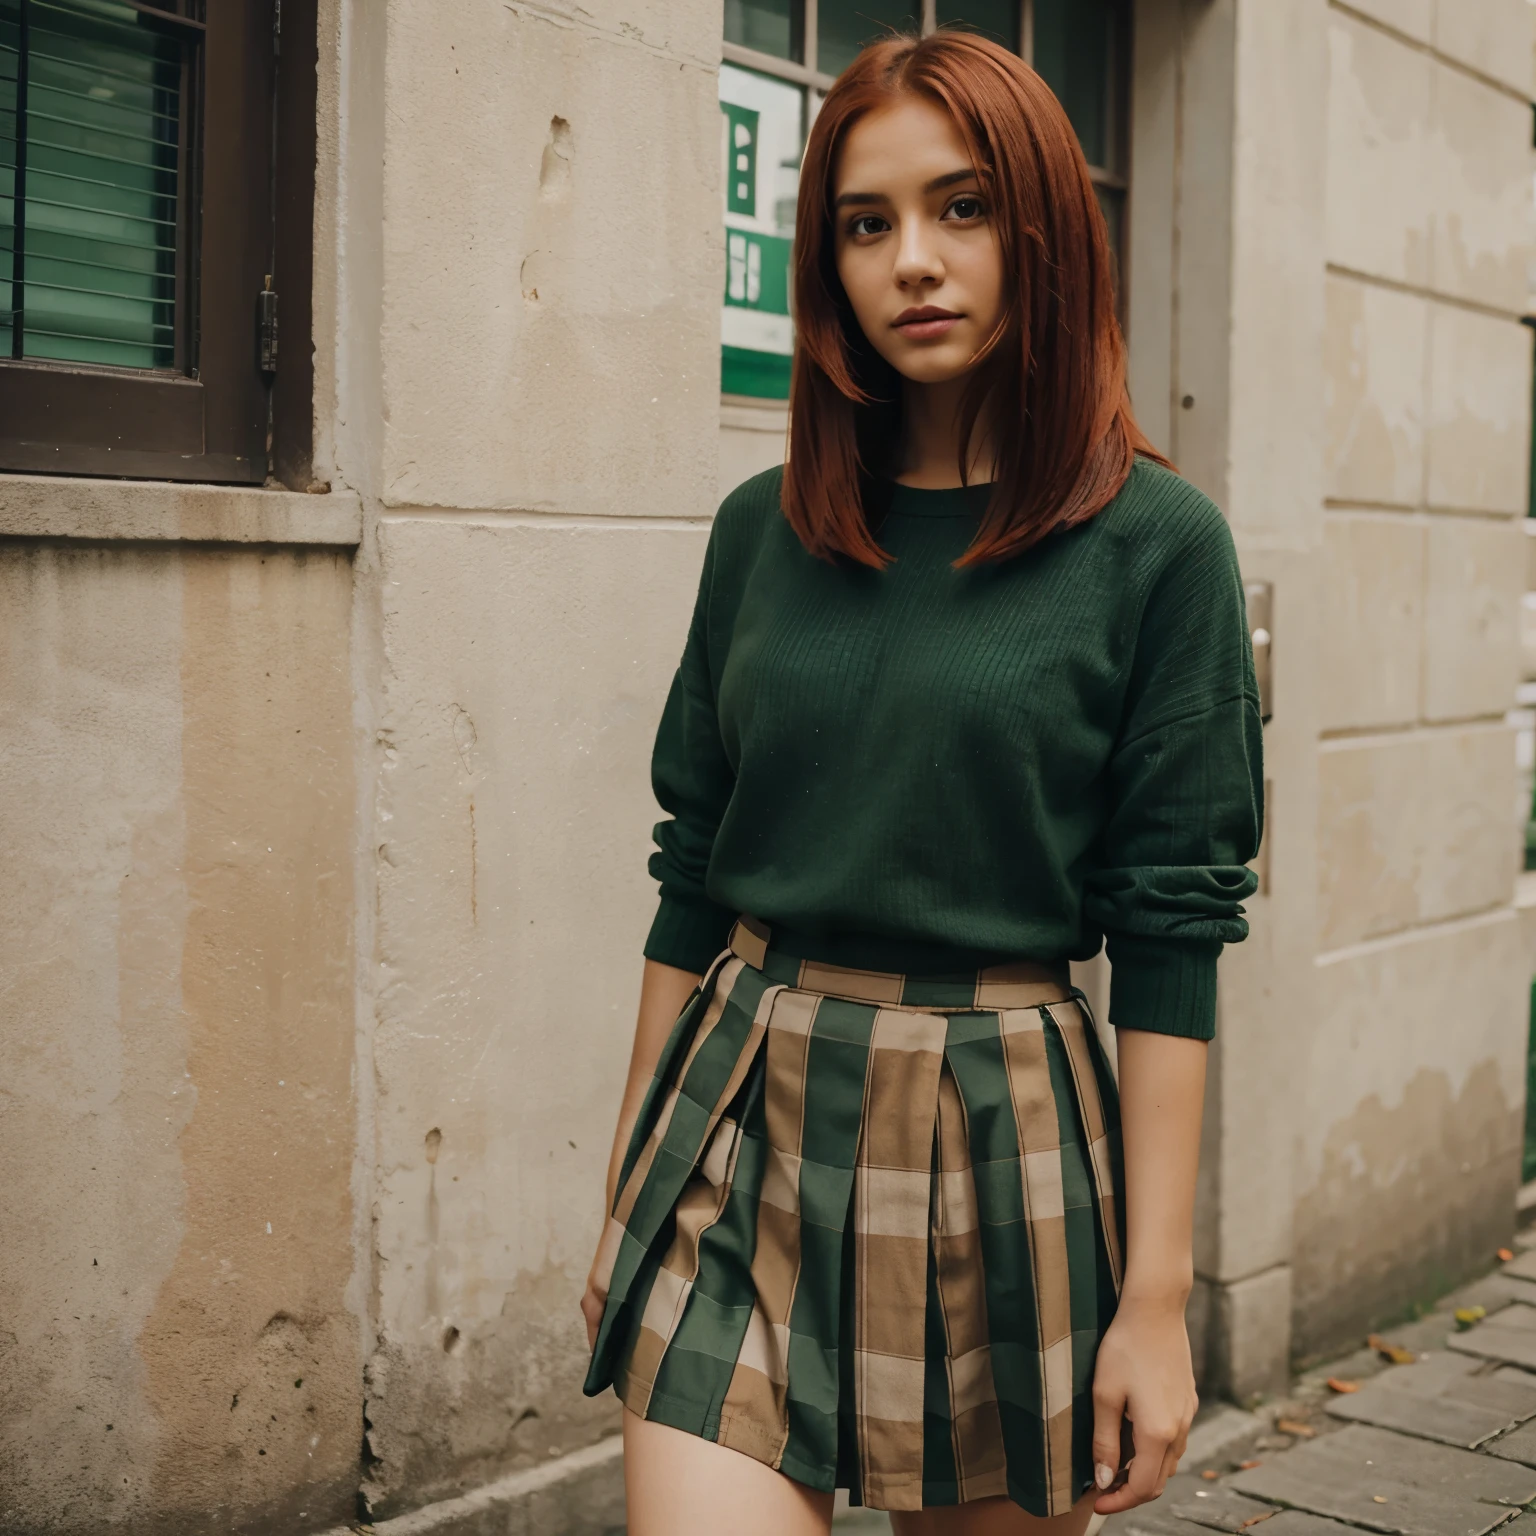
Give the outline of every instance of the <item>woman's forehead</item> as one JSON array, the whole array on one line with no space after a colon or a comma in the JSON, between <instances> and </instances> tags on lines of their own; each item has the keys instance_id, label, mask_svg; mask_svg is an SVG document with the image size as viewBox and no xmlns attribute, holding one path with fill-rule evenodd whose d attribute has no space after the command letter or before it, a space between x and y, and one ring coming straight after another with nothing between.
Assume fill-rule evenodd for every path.
<instances>
[{"instance_id":1,"label":"woman's forehead","mask_svg":"<svg viewBox=\"0 0 1536 1536\"><path fill-rule=\"evenodd\" d=\"M851 189L882 190L871 178L886 184L920 184L971 164L970 153L953 119L943 108L919 95L904 95L861 116L844 134L834 173L835 189L839 194Z\"/></svg>"}]
</instances>

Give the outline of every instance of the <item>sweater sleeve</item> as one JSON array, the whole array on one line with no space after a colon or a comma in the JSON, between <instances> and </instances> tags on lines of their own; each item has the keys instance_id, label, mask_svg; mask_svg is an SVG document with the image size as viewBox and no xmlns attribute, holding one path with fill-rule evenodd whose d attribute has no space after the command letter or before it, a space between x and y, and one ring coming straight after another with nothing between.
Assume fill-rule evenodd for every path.
<instances>
[{"instance_id":1,"label":"sweater sleeve","mask_svg":"<svg viewBox=\"0 0 1536 1536\"><path fill-rule=\"evenodd\" d=\"M1085 883L1085 914L1105 934L1112 969L1110 1019L1114 1025L1208 1040L1215 1034L1217 960L1223 946L1248 935L1242 904L1258 886L1248 864L1257 854L1263 815L1262 733L1241 578L1229 530L1215 507L1201 498L1172 515L1192 526L1152 587L1142 615L1120 734L1109 766L1111 805L1100 866Z\"/></svg>"},{"instance_id":2,"label":"sweater sleeve","mask_svg":"<svg viewBox=\"0 0 1536 1536\"><path fill-rule=\"evenodd\" d=\"M736 914L707 897L706 878L716 834L734 788L735 775L724 750L716 712L714 681L709 650L709 609L717 540L712 534L683 656L664 708L653 751L652 783L656 801L671 817L656 824L653 835L658 850L650 857L649 872L660 883L660 903L644 948L645 957L690 972L703 973L725 946Z\"/></svg>"}]
</instances>

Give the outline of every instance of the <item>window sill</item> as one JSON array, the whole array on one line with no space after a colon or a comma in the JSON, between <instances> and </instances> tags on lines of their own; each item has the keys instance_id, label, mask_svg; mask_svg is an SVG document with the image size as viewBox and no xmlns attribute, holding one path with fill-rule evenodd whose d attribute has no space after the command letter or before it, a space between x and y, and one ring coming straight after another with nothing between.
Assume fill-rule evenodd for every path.
<instances>
[{"instance_id":1,"label":"window sill","mask_svg":"<svg viewBox=\"0 0 1536 1536\"><path fill-rule=\"evenodd\" d=\"M310 494L279 489L5 474L0 477L0 537L77 539L82 540L304 545L354 547L360 543L362 519L360 501L353 492Z\"/></svg>"},{"instance_id":2,"label":"window sill","mask_svg":"<svg viewBox=\"0 0 1536 1536\"><path fill-rule=\"evenodd\" d=\"M773 433L781 435L788 429L788 402L731 394L721 394L721 426L730 429Z\"/></svg>"}]
</instances>

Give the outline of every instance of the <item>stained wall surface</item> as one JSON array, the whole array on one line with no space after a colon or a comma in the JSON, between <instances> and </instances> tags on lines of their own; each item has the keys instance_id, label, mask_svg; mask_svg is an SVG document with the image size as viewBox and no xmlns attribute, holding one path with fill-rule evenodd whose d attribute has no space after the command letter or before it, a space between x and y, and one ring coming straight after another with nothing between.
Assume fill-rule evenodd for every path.
<instances>
[{"instance_id":1,"label":"stained wall surface","mask_svg":"<svg viewBox=\"0 0 1536 1536\"><path fill-rule=\"evenodd\" d=\"M15 1532L319 1530L352 1511L360 1431L360 1321L353 1292L353 753L349 648L351 559L338 550L0 541L0 847L0 974L4 979L0 1059L0 1530Z\"/></svg>"},{"instance_id":2,"label":"stained wall surface","mask_svg":"<svg viewBox=\"0 0 1536 1536\"><path fill-rule=\"evenodd\" d=\"M1317 995L1295 1135L1294 1347L1305 1355L1352 1337L1366 1323L1426 1299L1506 1239L1519 1170L1527 997L1533 960L1520 943L1512 902L1518 849L1513 738L1504 722L1517 682L1516 620L1523 587L1532 371L1530 309L1532 9L1524 0L1424 0L1419 5L1338 5L1330 9L1326 221L1325 505L1318 676Z\"/></svg>"}]
</instances>

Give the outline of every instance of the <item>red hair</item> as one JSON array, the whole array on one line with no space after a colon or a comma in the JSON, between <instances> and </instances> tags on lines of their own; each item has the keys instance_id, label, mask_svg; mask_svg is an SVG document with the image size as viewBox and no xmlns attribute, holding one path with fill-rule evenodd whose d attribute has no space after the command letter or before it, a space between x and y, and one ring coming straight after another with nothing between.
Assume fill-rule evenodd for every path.
<instances>
[{"instance_id":1,"label":"red hair","mask_svg":"<svg viewBox=\"0 0 1536 1536\"><path fill-rule=\"evenodd\" d=\"M868 517L876 482L891 473L900 417L900 377L865 339L837 274L833 182L838 151L849 128L864 114L906 93L925 96L949 114L966 144L996 231L1007 281L1003 319L981 350L962 404L961 478L964 482L969 443L984 412L998 456L994 490L977 535L959 565L1000 560L1022 552L1050 533L1092 518L1121 490L1139 453L1163 462L1135 423L1126 387L1125 348L1116 317L1109 240L1083 154L1065 112L1039 75L1005 48L970 33L942 30L922 39L892 35L865 48L829 92L811 130L801 171L793 263L797 337L792 367L789 448L783 487L783 513L808 551L826 559L840 554L877 569L888 563Z\"/></svg>"}]
</instances>

